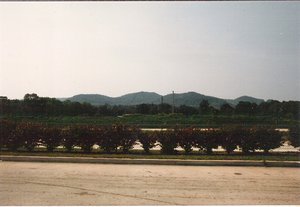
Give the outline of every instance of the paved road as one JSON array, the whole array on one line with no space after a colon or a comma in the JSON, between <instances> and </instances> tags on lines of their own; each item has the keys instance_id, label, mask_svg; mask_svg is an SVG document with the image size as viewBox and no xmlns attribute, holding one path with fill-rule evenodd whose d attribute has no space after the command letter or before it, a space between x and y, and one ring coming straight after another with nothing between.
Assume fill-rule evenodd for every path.
<instances>
[{"instance_id":1,"label":"paved road","mask_svg":"<svg viewBox=\"0 0 300 207\"><path fill-rule=\"evenodd\" d=\"M0 205L174 205L178 205L239 204L300 204L300 168L294 168L237 167L220 167L186 166L130 165L53 163L0 162Z\"/></svg>"}]
</instances>

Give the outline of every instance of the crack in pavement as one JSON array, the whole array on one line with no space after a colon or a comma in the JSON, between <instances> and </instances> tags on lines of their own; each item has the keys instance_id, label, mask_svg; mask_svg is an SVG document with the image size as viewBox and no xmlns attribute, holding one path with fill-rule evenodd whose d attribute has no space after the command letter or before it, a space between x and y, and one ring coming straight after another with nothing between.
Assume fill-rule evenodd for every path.
<instances>
[{"instance_id":1,"label":"crack in pavement","mask_svg":"<svg viewBox=\"0 0 300 207\"><path fill-rule=\"evenodd\" d=\"M25 185L26 183L31 184L42 185L58 187L62 187L74 189L85 191L87 191L99 193L111 195L125 197L133 198L137 199L141 199L151 201L153 201L166 204L173 205L183 205L178 203L173 202L165 201L154 199L142 197L130 195L125 194L115 193L104 191L95 190L79 187L65 185L57 184L52 184L39 182L25 181Z\"/></svg>"}]
</instances>

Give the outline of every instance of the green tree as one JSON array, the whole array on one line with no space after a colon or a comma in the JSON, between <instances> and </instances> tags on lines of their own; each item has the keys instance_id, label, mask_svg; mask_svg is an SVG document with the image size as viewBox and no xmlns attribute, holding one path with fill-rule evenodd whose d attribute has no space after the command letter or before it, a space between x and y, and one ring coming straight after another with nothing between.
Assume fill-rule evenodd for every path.
<instances>
[{"instance_id":1,"label":"green tree","mask_svg":"<svg viewBox=\"0 0 300 207\"><path fill-rule=\"evenodd\" d=\"M235 109L235 113L240 114L250 115L249 116L255 115L257 108L257 104L248 102L240 101L237 105Z\"/></svg>"},{"instance_id":2,"label":"green tree","mask_svg":"<svg viewBox=\"0 0 300 207\"><path fill-rule=\"evenodd\" d=\"M168 104L164 103L163 103L159 105L158 110L159 113L164 113L168 114L172 112L172 106Z\"/></svg>"},{"instance_id":3,"label":"green tree","mask_svg":"<svg viewBox=\"0 0 300 207\"><path fill-rule=\"evenodd\" d=\"M136 106L136 112L142 114L150 114L151 108L152 107L148 104L140 104Z\"/></svg>"},{"instance_id":4,"label":"green tree","mask_svg":"<svg viewBox=\"0 0 300 207\"><path fill-rule=\"evenodd\" d=\"M200 114L205 114L209 113L210 109L209 111L210 107L209 109L209 102L206 100L202 100L201 104L200 102L199 110Z\"/></svg>"},{"instance_id":5,"label":"green tree","mask_svg":"<svg viewBox=\"0 0 300 207\"><path fill-rule=\"evenodd\" d=\"M194 115L192 114L197 114L198 112L196 108L190 106L182 105L178 108L178 112L183 114L187 116Z\"/></svg>"},{"instance_id":6,"label":"green tree","mask_svg":"<svg viewBox=\"0 0 300 207\"><path fill-rule=\"evenodd\" d=\"M227 115L232 115L234 112L234 108L227 103L226 103L222 105L221 104L220 111L221 113Z\"/></svg>"}]
</instances>

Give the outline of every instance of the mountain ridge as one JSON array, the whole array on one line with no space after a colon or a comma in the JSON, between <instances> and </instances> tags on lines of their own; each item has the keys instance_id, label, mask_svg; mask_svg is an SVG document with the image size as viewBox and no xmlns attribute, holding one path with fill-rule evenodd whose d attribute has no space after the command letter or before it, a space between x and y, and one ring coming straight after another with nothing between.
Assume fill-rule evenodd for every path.
<instances>
[{"instance_id":1,"label":"mountain ridge","mask_svg":"<svg viewBox=\"0 0 300 207\"><path fill-rule=\"evenodd\" d=\"M160 104L161 102L171 104L173 103L172 93L163 96L157 93L153 92L140 91L138 92L130 93L122 95L123 96L114 97L98 94L80 94L67 98L57 98L60 100L69 100L74 102L78 102L82 103L85 102L89 103L93 105L103 105L107 104L112 105L136 105L145 103L146 104ZM244 95L239 97L235 99L224 99L212 96L205 95L192 91L184 93L174 93L174 103L176 106L185 105L189 106L198 107L203 100L207 100L213 107L219 108L223 104L227 103L234 106L238 104L241 101L247 101L253 103L259 104L266 100Z\"/></svg>"}]
</instances>

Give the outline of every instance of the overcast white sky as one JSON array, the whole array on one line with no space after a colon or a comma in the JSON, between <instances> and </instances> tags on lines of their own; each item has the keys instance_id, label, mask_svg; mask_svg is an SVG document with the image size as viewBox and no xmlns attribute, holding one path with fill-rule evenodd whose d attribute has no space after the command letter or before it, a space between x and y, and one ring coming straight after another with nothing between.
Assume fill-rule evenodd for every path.
<instances>
[{"instance_id":1,"label":"overcast white sky","mask_svg":"<svg viewBox=\"0 0 300 207\"><path fill-rule=\"evenodd\" d=\"M146 91L155 92L165 95L173 90L178 93L191 91L223 98L234 98L244 95L267 99L288 100L300 100L300 2L58 2L54 3L46 2L6 3L1 1L0 6L0 94L13 98L22 98L25 93L36 92L39 96L58 97L68 97L82 93L93 93L114 96L122 95L129 92Z\"/></svg>"}]
</instances>

